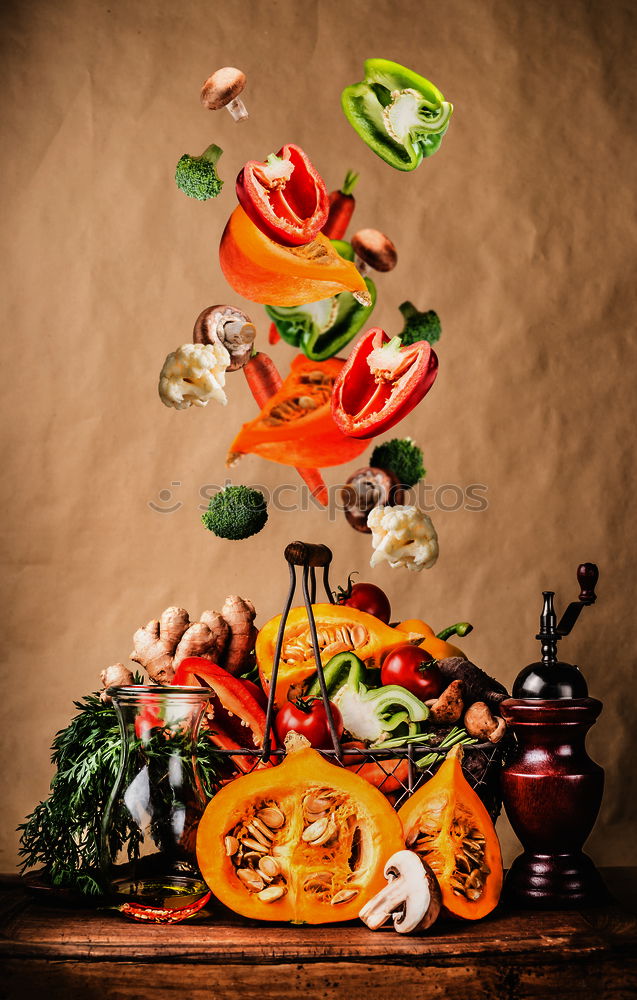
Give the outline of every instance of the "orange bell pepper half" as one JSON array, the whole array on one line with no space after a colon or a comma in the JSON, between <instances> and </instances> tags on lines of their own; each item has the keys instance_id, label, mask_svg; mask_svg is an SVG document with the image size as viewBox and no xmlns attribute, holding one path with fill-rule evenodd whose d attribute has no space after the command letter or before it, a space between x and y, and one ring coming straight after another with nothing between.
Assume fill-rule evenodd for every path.
<instances>
[{"instance_id":1,"label":"orange bell pepper half","mask_svg":"<svg viewBox=\"0 0 637 1000\"><path fill-rule=\"evenodd\" d=\"M234 464L243 454L252 453L278 463L292 466L320 468L342 464L358 456L368 445L368 441L345 436L337 427L332 418L330 402L333 383L345 362L335 357L319 363L299 354L293 360L289 374L278 391L268 399L257 418L243 425L231 446L226 464Z\"/></svg>"},{"instance_id":2,"label":"orange bell pepper half","mask_svg":"<svg viewBox=\"0 0 637 1000\"><path fill-rule=\"evenodd\" d=\"M226 279L236 292L251 301L278 306L295 306L328 298L345 291L355 294L365 304L370 304L369 293L362 277L353 263L344 259L336 252L330 240L321 233L311 242L303 246L289 247L276 243L258 229L239 205L229 219L221 240L219 252L220 265Z\"/></svg>"}]
</instances>

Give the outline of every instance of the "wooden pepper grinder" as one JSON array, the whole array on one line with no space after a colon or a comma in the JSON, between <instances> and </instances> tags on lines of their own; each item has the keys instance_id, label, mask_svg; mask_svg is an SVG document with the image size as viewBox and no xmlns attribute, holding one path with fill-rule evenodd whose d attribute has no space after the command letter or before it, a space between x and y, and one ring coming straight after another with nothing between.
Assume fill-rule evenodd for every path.
<instances>
[{"instance_id":1,"label":"wooden pepper grinder","mask_svg":"<svg viewBox=\"0 0 637 1000\"><path fill-rule=\"evenodd\" d=\"M598 902L606 893L601 878L590 858L581 851L594 825L602 800L604 772L588 755L585 746L586 734L601 712L602 702L589 696L585 678L576 666L557 660L557 642L571 631L583 608L594 603L598 569L593 563L584 563L576 570L580 591L578 600L570 604L558 624L554 607L554 592L543 592L544 603L540 619L541 660L523 668L513 686L513 697L502 702L501 713L518 740L515 755L502 774L503 801L512 826L525 850L515 859L506 879L505 896L512 904L545 908L576 906Z\"/></svg>"}]
</instances>

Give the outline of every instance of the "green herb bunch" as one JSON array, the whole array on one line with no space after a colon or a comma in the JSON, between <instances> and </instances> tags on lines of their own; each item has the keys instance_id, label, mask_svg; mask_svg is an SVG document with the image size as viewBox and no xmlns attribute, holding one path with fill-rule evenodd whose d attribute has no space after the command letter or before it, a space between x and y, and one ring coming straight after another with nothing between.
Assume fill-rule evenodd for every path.
<instances>
[{"instance_id":1,"label":"green herb bunch","mask_svg":"<svg viewBox=\"0 0 637 1000\"><path fill-rule=\"evenodd\" d=\"M114 706L101 701L96 693L74 703L77 713L67 727L56 734L53 742L51 759L57 770L52 780L50 796L38 805L19 828L21 832L21 872L39 866L54 886L72 889L87 895L99 895L102 891L99 874L100 843L102 820L119 771L121 742L120 728ZM218 755L204 731L200 735L196 750L199 775L207 798L213 797L220 767ZM113 857L126 842L130 859L138 855L139 833L123 812L113 817L110 827L111 850ZM158 745L163 746L166 759L175 745L160 738Z\"/></svg>"}]
</instances>

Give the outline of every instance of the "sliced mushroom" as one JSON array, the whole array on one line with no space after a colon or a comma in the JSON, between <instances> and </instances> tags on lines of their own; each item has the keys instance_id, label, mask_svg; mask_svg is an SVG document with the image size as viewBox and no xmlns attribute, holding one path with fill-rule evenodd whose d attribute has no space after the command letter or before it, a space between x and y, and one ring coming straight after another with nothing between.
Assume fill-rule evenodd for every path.
<instances>
[{"instance_id":1,"label":"sliced mushroom","mask_svg":"<svg viewBox=\"0 0 637 1000\"><path fill-rule=\"evenodd\" d=\"M373 507L400 504L404 501L405 492L395 475L390 471L372 467L366 467L358 470L350 476L341 492L341 498L345 515L348 522L357 531L371 533L371 529L367 525L367 518Z\"/></svg>"},{"instance_id":2,"label":"sliced mushroom","mask_svg":"<svg viewBox=\"0 0 637 1000\"><path fill-rule=\"evenodd\" d=\"M228 373L243 367L251 357L256 333L256 328L248 316L237 308L227 305L216 305L204 309L198 316L193 329L193 342L203 344L221 343L227 350L230 355L231 361L227 369Z\"/></svg>"},{"instance_id":3,"label":"sliced mushroom","mask_svg":"<svg viewBox=\"0 0 637 1000\"><path fill-rule=\"evenodd\" d=\"M359 912L360 919L372 930L376 930L392 919L396 931L400 933L409 933L416 930L425 930L432 925L437 918L441 908L441 895L437 880L431 869L414 851L400 850L390 857L385 866L384 874L388 882L387 886L374 896Z\"/></svg>"},{"instance_id":4,"label":"sliced mushroom","mask_svg":"<svg viewBox=\"0 0 637 1000\"><path fill-rule=\"evenodd\" d=\"M500 717L494 717L485 702L475 702L467 708L464 718L464 726L470 735L497 743L504 736L506 729L506 722Z\"/></svg>"},{"instance_id":5,"label":"sliced mushroom","mask_svg":"<svg viewBox=\"0 0 637 1000\"><path fill-rule=\"evenodd\" d=\"M234 67L224 67L215 71L204 83L201 90L201 100L205 107L211 110L217 110L226 107L236 122L244 120L249 116L243 101L238 96L244 89L246 82L246 76L242 71Z\"/></svg>"},{"instance_id":6,"label":"sliced mushroom","mask_svg":"<svg viewBox=\"0 0 637 1000\"><path fill-rule=\"evenodd\" d=\"M362 274L367 267L361 267L361 263L379 272L388 272L394 269L397 263L397 249L391 240L381 232L375 229L367 228L359 231L352 236L351 243L357 257L357 264Z\"/></svg>"}]
</instances>

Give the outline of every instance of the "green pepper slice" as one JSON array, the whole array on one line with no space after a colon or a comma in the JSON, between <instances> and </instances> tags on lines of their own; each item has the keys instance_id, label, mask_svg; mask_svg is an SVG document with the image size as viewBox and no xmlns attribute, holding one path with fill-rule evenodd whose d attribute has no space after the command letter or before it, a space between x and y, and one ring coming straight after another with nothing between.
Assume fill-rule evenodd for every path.
<instances>
[{"instance_id":1,"label":"green pepper slice","mask_svg":"<svg viewBox=\"0 0 637 1000\"><path fill-rule=\"evenodd\" d=\"M345 88L341 97L343 110L349 122L367 145L380 157L395 168L404 171L414 170L421 163L423 158L436 152L447 129L453 108L434 84L400 64L384 59L367 59L364 65L365 80Z\"/></svg>"},{"instance_id":2,"label":"green pepper slice","mask_svg":"<svg viewBox=\"0 0 637 1000\"><path fill-rule=\"evenodd\" d=\"M358 302L350 292L344 292L332 298L294 307L264 306L268 315L273 321L282 339L301 350L310 360L323 361L334 356L350 342L366 323L374 308L376 300L376 286L370 278L364 278L371 300L367 307ZM332 240L333 244L339 255L349 260L354 260L354 250L346 241Z\"/></svg>"}]
</instances>

